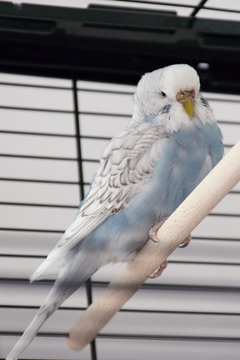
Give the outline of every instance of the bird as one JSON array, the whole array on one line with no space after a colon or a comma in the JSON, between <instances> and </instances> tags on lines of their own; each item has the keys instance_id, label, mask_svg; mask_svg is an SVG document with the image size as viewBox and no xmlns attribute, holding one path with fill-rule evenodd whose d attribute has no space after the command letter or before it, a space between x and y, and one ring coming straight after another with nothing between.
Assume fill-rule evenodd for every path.
<instances>
[{"instance_id":1,"label":"bird","mask_svg":"<svg viewBox=\"0 0 240 360\"><path fill-rule=\"evenodd\" d=\"M56 276L56 280L48 296L36 315L6 359L17 360L20 355L29 345L42 325L63 302L103 265L113 263L130 261L149 239L154 239L157 230L161 225L221 159L224 153L222 134L209 103L200 91L200 81L196 70L188 64L173 64L144 74L138 82L134 96L132 117L126 128L109 142L102 154L98 170L94 176L87 195L82 201L76 217L51 252L30 278L30 282ZM166 266L166 262L159 266L154 276L159 276ZM183 245L188 245L190 236L184 240Z\"/></svg>"}]
</instances>

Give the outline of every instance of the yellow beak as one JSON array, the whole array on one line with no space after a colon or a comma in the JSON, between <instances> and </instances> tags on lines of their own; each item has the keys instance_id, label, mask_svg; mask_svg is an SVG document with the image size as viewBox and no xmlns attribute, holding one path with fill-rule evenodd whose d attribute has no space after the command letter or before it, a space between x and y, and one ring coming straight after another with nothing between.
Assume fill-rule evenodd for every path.
<instances>
[{"instance_id":1,"label":"yellow beak","mask_svg":"<svg viewBox=\"0 0 240 360\"><path fill-rule=\"evenodd\" d=\"M194 106L192 97L188 97L187 99L181 101L181 102L183 106L185 111L189 117L190 118L192 117L194 109Z\"/></svg>"}]
</instances>

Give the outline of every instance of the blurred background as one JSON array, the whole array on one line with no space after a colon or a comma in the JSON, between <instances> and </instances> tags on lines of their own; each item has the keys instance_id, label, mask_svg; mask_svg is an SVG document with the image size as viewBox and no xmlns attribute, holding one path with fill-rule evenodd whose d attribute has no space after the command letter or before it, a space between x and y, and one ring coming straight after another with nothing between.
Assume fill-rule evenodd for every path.
<instances>
[{"instance_id":1,"label":"blurred background","mask_svg":"<svg viewBox=\"0 0 240 360\"><path fill-rule=\"evenodd\" d=\"M240 74L239 70L240 50L240 2L235 0L136 1L88 1L80 0L30 1L0 2L0 278L0 360L4 358L32 318L52 286L52 279L29 284L28 278L56 243L75 216L81 200L87 191L103 150L110 138L124 129L131 117L133 95L137 81L143 73L174 63L187 63L195 67L200 76L204 95L213 109L224 137L225 153L238 141L240 132ZM70 328L83 311L103 290L124 265L120 264L106 266L99 271L70 298L62 306L44 325L21 359L141 360L150 359L239 359L240 345L240 226L239 215L240 185L238 184L199 226L192 232L193 240L188 248L176 250L169 259L168 268L160 278L148 280L136 294L100 333L94 342L81 352L72 352L67 348L65 339Z\"/></svg>"}]
</instances>

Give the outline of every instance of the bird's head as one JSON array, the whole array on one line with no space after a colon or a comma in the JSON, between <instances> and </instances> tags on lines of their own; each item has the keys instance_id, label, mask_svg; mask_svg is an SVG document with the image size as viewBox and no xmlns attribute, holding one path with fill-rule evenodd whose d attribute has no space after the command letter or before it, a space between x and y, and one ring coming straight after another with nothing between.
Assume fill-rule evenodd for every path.
<instances>
[{"instance_id":1,"label":"bird's head","mask_svg":"<svg viewBox=\"0 0 240 360\"><path fill-rule=\"evenodd\" d=\"M153 71L144 75L138 83L134 99L134 108L132 122L149 122L163 126L167 132L177 131L182 125L189 126L194 120L207 121L213 119L212 112L207 102L200 93L200 82L197 72L191 66L184 64L177 64Z\"/></svg>"}]
</instances>

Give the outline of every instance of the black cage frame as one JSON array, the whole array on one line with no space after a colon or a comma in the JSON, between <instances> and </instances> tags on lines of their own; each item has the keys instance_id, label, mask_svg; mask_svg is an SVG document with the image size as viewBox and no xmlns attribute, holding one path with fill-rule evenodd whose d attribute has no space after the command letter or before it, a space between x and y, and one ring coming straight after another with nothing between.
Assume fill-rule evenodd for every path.
<instances>
[{"instance_id":1,"label":"black cage frame","mask_svg":"<svg viewBox=\"0 0 240 360\"><path fill-rule=\"evenodd\" d=\"M202 9L206 1L202 0L194 9L189 17L181 17L172 12L142 10L118 7L94 6L84 9L76 9L60 7L24 4L18 5L7 2L0 2L0 71L23 73L23 74L71 78L118 83L135 84L143 73L174 63L187 63L198 68L203 90L215 92L234 93L240 93L240 74L239 70L240 52L240 22L196 18L196 14ZM201 63L209 64L202 67Z\"/></svg>"},{"instance_id":2,"label":"black cage frame","mask_svg":"<svg viewBox=\"0 0 240 360\"><path fill-rule=\"evenodd\" d=\"M0 71L4 72L40 76L68 78L72 80L72 87L74 99L75 129L79 174L80 199L84 198L84 189L81 147L81 132L79 126L79 114L76 83L77 79L129 84L135 84L143 73L173 63L187 63L198 69L203 91L220 92L236 94L240 94L240 73L239 69L240 55L240 22L200 19L195 17L206 1L202 1L195 8L190 17L180 17L171 12L139 10L129 8L94 6L84 9L77 9L58 7L22 4L18 5L7 2L0 2ZM88 303L92 303L91 284L91 279L87 285ZM94 341L91 345L91 353L92 359L98 359Z\"/></svg>"}]
</instances>

